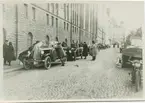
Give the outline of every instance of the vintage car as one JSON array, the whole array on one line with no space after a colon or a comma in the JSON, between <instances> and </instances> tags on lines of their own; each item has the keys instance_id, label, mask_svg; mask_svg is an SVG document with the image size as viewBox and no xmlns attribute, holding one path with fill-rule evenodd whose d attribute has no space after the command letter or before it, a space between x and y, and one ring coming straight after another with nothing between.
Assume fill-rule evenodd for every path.
<instances>
[{"instance_id":1,"label":"vintage car","mask_svg":"<svg viewBox=\"0 0 145 103\"><path fill-rule=\"evenodd\" d=\"M68 60L67 59L66 55L61 59L58 58L58 54L57 53L56 48L53 47L49 48L42 48L40 49L41 53L40 52L41 58L40 60L34 60L33 57L33 53L31 52L33 47L30 47L29 49L19 54L19 55L18 59L22 62L25 69L30 69L34 67L35 66L40 67L38 66L43 66L44 64L45 69L49 69L51 66L51 64L57 63L62 62L60 63L64 63ZM35 65L35 62L39 63L37 64L39 65Z\"/></svg>"},{"instance_id":2,"label":"vintage car","mask_svg":"<svg viewBox=\"0 0 145 103\"><path fill-rule=\"evenodd\" d=\"M125 66L130 65L132 64L128 61L137 60L142 60L142 47L136 46L130 46L128 47L123 49L122 51L121 64L122 68L127 67Z\"/></svg>"},{"instance_id":3,"label":"vintage car","mask_svg":"<svg viewBox=\"0 0 145 103\"><path fill-rule=\"evenodd\" d=\"M106 44L99 43L98 45L98 49L102 50L105 49L110 48L110 45Z\"/></svg>"},{"instance_id":4,"label":"vintage car","mask_svg":"<svg viewBox=\"0 0 145 103\"><path fill-rule=\"evenodd\" d=\"M69 47L65 48L65 49L67 57L67 60L70 61L75 61L77 57L81 57L82 60L82 58L83 54L82 56L83 52L83 48L82 47L74 48Z\"/></svg>"}]
</instances>

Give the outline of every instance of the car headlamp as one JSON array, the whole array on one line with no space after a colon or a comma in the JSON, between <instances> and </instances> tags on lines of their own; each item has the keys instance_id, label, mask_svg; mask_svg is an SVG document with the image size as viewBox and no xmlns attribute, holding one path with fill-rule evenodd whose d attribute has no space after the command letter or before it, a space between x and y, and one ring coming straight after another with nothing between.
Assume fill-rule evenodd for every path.
<instances>
[{"instance_id":1,"label":"car headlamp","mask_svg":"<svg viewBox=\"0 0 145 103\"><path fill-rule=\"evenodd\" d=\"M138 68L139 67L142 65L139 63L135 63L134 66Z\"/></svg>"},{"instance_id":2,"label":"car headlamp","mask_svg":"<svg viewBox=\"0 0 145 103\"><path fill-rule=\"evenodd\" d=\"M144 61L140 60L140 63L143 64L143 62Z\"/></svg>"},{"instance_id":3,"label":"car headlamp","mask_svg":"<svg viewBox=\"0 0 145 103\"><path fill-rule=\"evenodd\" d=\"M31 52L29 50L28 52L28 56L30 56Z\"/></svg>"},{"instance_id":4,"label":"car headlamp","mask_svg":"<svg viewBox=\"0 0 145 103\"><path fill-rule=\"evenodd\" d=\"M71 50L69 50L69 53L71 53Z\"/></svg>"},{"instance_id":5,"label":"car headlamp","mask_svg":"<svg viewBox=\"0 0 145 103\"><path fill-rule=\"evenodd\" d=\"M44 54L44 51L41 51L41 54Z\"/></svg>"}]
</instances>

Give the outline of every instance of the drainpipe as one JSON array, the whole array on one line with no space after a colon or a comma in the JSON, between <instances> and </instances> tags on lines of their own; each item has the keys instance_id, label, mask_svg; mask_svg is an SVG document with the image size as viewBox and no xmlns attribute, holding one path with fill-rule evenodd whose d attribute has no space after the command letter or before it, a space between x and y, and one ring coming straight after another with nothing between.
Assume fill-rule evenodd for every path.
<instances>
[{"instance_id":1,"label":"drainpipe","mask_svg":"<svg viewBox=\"0 0 145 103\"><path fill-rule=\"evenodd\" d=\"M16 38L16 58L18 55L18 7L16 3L15 7L15 11L16 21L16 32L15 30L16 34L16 36L15 34Z\"/></svg>"}]
</instances>

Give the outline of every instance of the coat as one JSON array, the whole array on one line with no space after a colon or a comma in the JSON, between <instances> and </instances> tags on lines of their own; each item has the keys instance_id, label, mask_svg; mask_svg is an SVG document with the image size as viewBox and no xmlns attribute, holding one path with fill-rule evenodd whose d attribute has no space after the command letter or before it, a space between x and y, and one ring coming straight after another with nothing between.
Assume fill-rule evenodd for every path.
<instances>
[{"instance_id":1,"label":"coat","mask_svg":"<svg viewBox=\"0 0 145 103\"><path fill-rule=\"evenodd\" d=\"M8 45L4 43L3 46L3 58L7 59L8 58L7 54L9 50L8 51L9 47Z\"/></svg>"},{"instance_id":2,"label":"coat","mask_svg":"<svg viewBox=\"0 0 145 103\"><path fill-rule=\"evenodd\" d=\"M6 60L9 61L10 61L14 60L15 56L14 53L14 49L12 45L9 45L8 48L7 56L8 56Z\"/></svg>"},{"instance_id":3,"label":"coat","mask_svg":"<svg viewBox=\"0 0 145 103\"><path fill-rule=\"evenodd\" d=\"M47 45L45 41L43 41L38 43L34 46L34 47L32 51L33 53L33 59L38 60L42 59L41 58L41 48L45 47L49 47L49 45Z\"/></svg>"},{"instance_id":4,"label":"coat","mask_svg":"<svg viewBox=\"0 0 145 103\"><path fill-rule=\"evenodd\" d=\"M83 47L83 56L88 56L88 48L87 44L84 44Z\"/></svg>"},{"instance_id":5,"label":"coat","mask_svg":"<svg viewBox=\"0 0 145 103\"><path fill-rule=\"evenodd\" d=\"M64 51L62 46L60 45L62 44L58 44L55 48L56 48L56 51L59 59L63 58L66 54L65 51Z\"/></svg>"},{"instance_id":6,"label":"coat","mask_svg":"<svg viewBox=\"0 0 145 103\"><path fill-rule=\"evenodd\" d=\"M98 49L96 45L97 44L93 44L90 49L91 49L90 52L91 57L92 56L96 56L98 51Z\"/></svg>"}]
</instances>

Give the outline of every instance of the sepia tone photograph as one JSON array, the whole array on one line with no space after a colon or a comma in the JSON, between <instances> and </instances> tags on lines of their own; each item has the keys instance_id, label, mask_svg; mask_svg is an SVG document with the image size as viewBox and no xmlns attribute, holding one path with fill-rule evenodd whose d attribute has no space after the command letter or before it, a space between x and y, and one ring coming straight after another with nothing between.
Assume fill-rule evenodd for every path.
<instances>
[{"instance_id":1,"label":"sepia tone photograph","mask_svg":"<svg viewBox=\"0 0 145 103\"><path fill-rule=\"evenodd\" d=\"M106 99L110 100L117 99L126 100L143 99L143 42L142 38L144 19L144 1L98 1L88 2L90 1L80 2L75 1L73 2L56 2L50 1L52 2L26 3L28 2L12 3L2 3L3 27L3 90L4 100L9 101L13 100L17 101L26 100L102 100Z\"/></svg>"}]
</instances>

